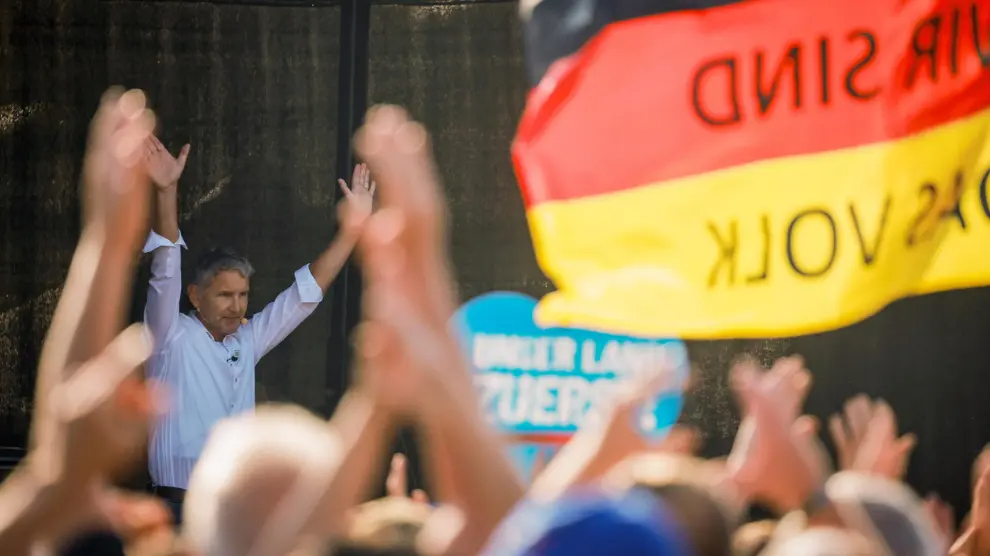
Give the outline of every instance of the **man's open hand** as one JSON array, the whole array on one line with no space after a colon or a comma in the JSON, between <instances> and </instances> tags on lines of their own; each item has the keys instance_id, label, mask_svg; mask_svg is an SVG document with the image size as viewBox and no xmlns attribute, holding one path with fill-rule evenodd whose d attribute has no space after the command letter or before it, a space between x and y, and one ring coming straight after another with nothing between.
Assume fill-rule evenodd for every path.
<instances>
[{"instance_id":1,"label":"man's open hand","mask_svg":"<svg viewBox=\"0 0 990 556\"><path fill-rule=\"evenodd\" d=\"M376 183L372 180L368 166L362 163L355 167L350 187L344 179L338 179L338 184L345 197L339 207L339 216L342 226L347 232L358 233L364 226L373 211L373 198L376 188Z\"/></svg>"},{"instance_id":2,"label":"man's open hand","mask_svg":"<svg viewBox=\"0 0 990 556\"><path fill-rule=\"evenodd\" d=\"M159 190L175 188L184 170L191 147L188 143L182 147L178 156L174 158L168 150L157 137L151 135L144 144L146 162L150 178Z\"/></svg>"}]
</instances>

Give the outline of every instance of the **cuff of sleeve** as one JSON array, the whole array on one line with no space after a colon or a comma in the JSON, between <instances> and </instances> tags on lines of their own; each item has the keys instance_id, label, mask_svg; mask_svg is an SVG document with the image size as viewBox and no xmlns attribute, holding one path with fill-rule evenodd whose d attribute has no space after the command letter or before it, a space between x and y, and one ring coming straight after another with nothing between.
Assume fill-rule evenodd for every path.
<instances>
[{"instance_id":1,"label":"cuff of sleeve","mask_svg":"<svg viewBox=\"0 0 990 556\"><path fill-rule=\"evenodd\" d=\"M160 247L171 247L180 246L187 249L187 246L180 231L178 240L174 243L162 236L152 230L149 234L143 249L143 253L149 253Z\"/></svg>"},{"instance_id":2,"label":"cuff of sleeve","mask_svg":"<svg viewBox=\"0 0 990 556\"><path fill-rule=\"evenodd\" d=\"M300 296L301 301L305 303L318 303L322 301L323 297L323 291L312 274L308 264L295 272L295 283Z\"/></svg>"}]
</instances>

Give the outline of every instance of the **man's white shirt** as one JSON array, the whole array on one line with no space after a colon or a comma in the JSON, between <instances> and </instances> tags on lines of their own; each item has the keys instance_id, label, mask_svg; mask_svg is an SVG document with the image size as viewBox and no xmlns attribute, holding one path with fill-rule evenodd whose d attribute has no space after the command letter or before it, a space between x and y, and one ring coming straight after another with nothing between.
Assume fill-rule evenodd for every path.
<instances>
[{"instance_id":1,"label":"man's white shirt","mask_svg":"<svg viewBox=\"0 0 990 556\"><path fill-rule=\"evenodd\" d=\"M221 342L216 341L194 314L180 314L179 303L183 292L180 248L187 246L181 236L175 244L152 231L144 248L145 253L153 252L150 281L144 319L155 340L155 349L147 365L147 377L164 385L168 396L169 410L155 424L149 447L149 471L154 485L186 489L191 472L214 425L228 416L253 410L255 403L255 370L257 362L308 317L322 300L323 294L307 265L296 271L294 284L280 294L277 298Z\"/></svg>"}]
</instances>

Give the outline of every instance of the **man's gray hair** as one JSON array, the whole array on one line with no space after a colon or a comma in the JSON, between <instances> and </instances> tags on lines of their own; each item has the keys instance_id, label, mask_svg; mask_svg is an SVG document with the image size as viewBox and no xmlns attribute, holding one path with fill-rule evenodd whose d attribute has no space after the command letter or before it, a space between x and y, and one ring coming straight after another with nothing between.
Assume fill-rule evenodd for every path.
<instances>
[{"instance_id":1,"label":"man's gray hair","mask_svg":"<svg viewBox=\"0 0 990 556\"><path fill-rule=\"evenodd\" d=\"M244 278L249 278L254 274L254 269L248 259L229 248L222 247L211 249L203 253L196 261L193 272L192 282L199 287L206 287L220 271L238 271Z\"/></svg>"}]
</instances>

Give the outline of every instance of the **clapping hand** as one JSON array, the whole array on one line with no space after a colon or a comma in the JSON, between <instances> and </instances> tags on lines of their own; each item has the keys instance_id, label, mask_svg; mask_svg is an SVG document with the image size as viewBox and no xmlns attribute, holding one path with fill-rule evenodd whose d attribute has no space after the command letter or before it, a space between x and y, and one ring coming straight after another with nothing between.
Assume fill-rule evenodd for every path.
<instances>
[{"instance_id":1,"label":"clapping hand","mask_svg":"<svg viewBox=\"0 0 990 556\"><path fill-rule=\"evenodd\" d=\"M830 431L837 448L840 467L845 470L854 470L881 475L894 480L903 480L911 453L917 441L913 434L898 435L897 419L892 409L885 401L871 401L866 395L858 395L847 402L842 415L834 415L830 420Z\"/></svg>"},{"instance_id":2,"label":"clapping hand","mask_svg":"<svg viewBox=\"0 0 990 556\"><path fill-rule=\"evenodd\" d=\"M123 508L109 483L139 461L150 421L158 407L152 389L135 372L151 351L149 340L138 324L113 337L123 325L123 311L99 312L88 306L95 299L123 309L130 290L105 291L109 282L130 273L134 248L146 232L150 183L141 148L154 129L154 115L147 109L143 92L112 89L105 95L91 126L83 173L83 231L43 348L39 365L30 454L16 473L18 482L1 496L0 544L16 553L25 548L62 541L91 526L114 524L109 507ZM158 503L148 499L147 508Z\"/></svg>"},{"instance_id":3,"label":"clapping hand","mask_svg":"<svg viewBox=\"0 0 990 556\"><path fill-rule=\"evenodd\" d=\"M816 423L808 417L799 416L804 397L810 384L810 374L799 357L787 357L778 360L770 371L764 373L754 361L744 361L734 367L732 377L732 387L742 407L744 418L727 464L736 484L747 497L767 503L782 513L801 508L803 504L823 483L826 469L815 441Z\"/></svg>"}]
</instances>

